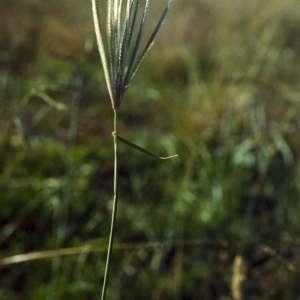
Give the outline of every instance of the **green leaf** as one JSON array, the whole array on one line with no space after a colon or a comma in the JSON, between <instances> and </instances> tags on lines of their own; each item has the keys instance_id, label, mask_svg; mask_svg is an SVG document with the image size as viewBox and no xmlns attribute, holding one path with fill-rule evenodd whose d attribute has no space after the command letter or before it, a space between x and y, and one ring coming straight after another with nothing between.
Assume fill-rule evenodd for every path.
<instances>
[{"instance_id":1,"label":"green leaf","mask_svg":"<svg viewBox=\"0 0 300 300\"><path fill-rule=\"evenodd\" d=\"M145 149L138 146L119 136L116 136L118 140L131 147L141 152L153 157L160 159L168 159L176 157L178 157L178 154L166 157L161 157Z\"/></svg>"}]
</instances>

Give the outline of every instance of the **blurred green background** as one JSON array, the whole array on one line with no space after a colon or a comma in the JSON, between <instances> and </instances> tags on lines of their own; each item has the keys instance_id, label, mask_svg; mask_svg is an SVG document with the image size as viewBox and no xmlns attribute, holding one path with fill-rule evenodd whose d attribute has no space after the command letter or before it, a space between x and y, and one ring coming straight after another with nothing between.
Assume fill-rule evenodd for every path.
<instances>
[{"instance_id":1,"label":"blurred green background","mask_svg":"<svg viewBox=\"0 0 300 300\"><path fill-rule=\"evenodd\" d=\"M205 299L235 300L250 299L300 299L300 227L299 223L300 173L299 155L300 143L300 5L298 0L226 0L175 0L156 43L142 64L119 110L119 135L162 156L178 153L180 158L167 161L158 161L120 144L120 202L117 220L117 233L107 297L112 300L121 299ZM94 38L90 1L43 0L0 0L0 300L27 299L100 299L111 214L113 184L112 111ZM164 5L163 1L152 1L149 29L153 27ZM100 1L101 14L105 19L106 1Z\"/></svg>"}]
</instances>

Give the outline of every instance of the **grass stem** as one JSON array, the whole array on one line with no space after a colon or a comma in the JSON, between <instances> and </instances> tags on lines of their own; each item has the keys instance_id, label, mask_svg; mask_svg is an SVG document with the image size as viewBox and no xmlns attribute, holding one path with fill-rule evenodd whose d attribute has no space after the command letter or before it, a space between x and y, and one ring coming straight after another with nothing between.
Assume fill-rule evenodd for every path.
<instances>
[{"instance_id":1,"label":"grass stem","mask_svg":"<svg viewBox=\"0 0 300 300\"><path fill-rule=\"evenodd\" d=\"M117 112L118 111L114 110L114 130L112 133L113 137L114 149L114 192L113 203L112 214L110 232L108 246L107 256L104 276L102 292L101 300L105 300L107 285L109 274L110 263L114 237L115 225L117 212L118 196L118 150L117 129Z\"/></svg>"}]
</instances>

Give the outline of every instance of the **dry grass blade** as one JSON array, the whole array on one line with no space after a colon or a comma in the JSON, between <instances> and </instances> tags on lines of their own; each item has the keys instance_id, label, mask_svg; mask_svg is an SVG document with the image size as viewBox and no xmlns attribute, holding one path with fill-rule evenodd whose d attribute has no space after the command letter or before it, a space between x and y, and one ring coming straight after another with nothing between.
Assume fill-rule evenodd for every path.
<instances>
[{"instance_id":1,"label":"dry grass blade","mask_svg":"<svg viewBox=\"0 0 300 300\"><path fill-rule=\"evenodd\" d=\"M16 264L25 263L32 261L43 260L52 258L56 255L65 256L72 256L79 255L83 253L103 252L107 250L107 245L91 245L87 244L82 246L76 247L64 248L57 250L50 250L34 252L22 254L15 255L7 257L0 258L0 267L8 266ZM158 241L147 242L133 243L116 243L114 246L114 251L123 251L144 249L151 248L160 248L163 246L168 246L172 245L177 246L189 246L210 245L212 244L211 240L199 239L191 239L189 240L186 239L182 240ZM224 247L228 247L228 241L214 241L213 244Z\"/></svg>"}]
</instances>

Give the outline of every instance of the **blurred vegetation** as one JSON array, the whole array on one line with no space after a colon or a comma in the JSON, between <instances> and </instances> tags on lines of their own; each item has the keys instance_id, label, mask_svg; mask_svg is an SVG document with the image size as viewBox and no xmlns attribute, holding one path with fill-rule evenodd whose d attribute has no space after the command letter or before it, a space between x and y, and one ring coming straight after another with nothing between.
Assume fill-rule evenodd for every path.
<instances>
[{"instance_id":1,"label":"blurred vegetation","mask_svg":"<svg viewBox=\"0 0 300 300\"><path fill-rule=\"evenodd\" d=\"M300 124L298 115L300 108L300 7L297 0L210 1L206 0L188 1L175 1L157 42L142 65L134 83L127 93L120 110L121 136L162 155L179 154L180 159L158 162L123 145L120 150L120 204L117 221L117 235L107 299L234 299L297 299L300 292L300 228L298 219L300 183ZM103 275L110 220L113 176L112 127L112 113L99 58L94 42L90 3L82 0L68 1L13 0L0 2L0 201L0 299L99 299ZM157 1L153 1L153 19L156 15Z\"/></svg>"}]
</instances>

